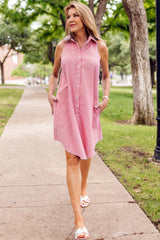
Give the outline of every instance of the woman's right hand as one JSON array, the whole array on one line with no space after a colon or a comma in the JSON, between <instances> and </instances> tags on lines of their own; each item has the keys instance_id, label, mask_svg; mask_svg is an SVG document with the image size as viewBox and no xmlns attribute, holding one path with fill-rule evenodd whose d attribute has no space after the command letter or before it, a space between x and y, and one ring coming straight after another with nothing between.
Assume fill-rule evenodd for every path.
<instances>
[{"instance_id":1,"label":"woman's right hand","mask_svg":"<svg viewBox=\"0 0 160 240\"><path fill-rule=\"evenodd\" d=\"M65 43L66 42L62 41L58 43L55 51L54 65L52 74L51 75L49 82L49 90L48 99L51 106L52 113L53 113L53 109L54 103L58 101L58 99L52 94L55 92L57 84L58 84L59 71L61 66L61 56Z\"/></svg>"},{"instance_id":2,"label":"woman's right hand","mask_svg":"<svg viewBox=\"0 0 160 240\"><path fill-rule=\"evenodd\" d=\"M53 114L53 110L54 102L57 102L58 101L56 97L54 95L50 95L49 93L48 98L52 111Z\"/></svg>"}]
</instances>

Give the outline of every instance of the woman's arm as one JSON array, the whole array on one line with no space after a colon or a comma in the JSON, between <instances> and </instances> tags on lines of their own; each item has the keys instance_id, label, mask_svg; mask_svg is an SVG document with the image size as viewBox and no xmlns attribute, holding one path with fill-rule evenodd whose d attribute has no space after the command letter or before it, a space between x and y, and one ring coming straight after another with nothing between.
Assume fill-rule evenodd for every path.
<instances>
[{"instance_id":1,"label":"woman's arm","mask_svg":"<svg viewBox=\"0 0 160 240\"><path fill-rule=\"evenodd\" d=\"M56 89L58 81L59 72L61 64L61 55L63 50L64 44L64 42L59 42L57 45L55 52L55 54L53 70L52 74L49 80L49 90L48 99L52 109L53 109L54 102L57 101L56 97L53 95Z\"/></svg>"},{"instance_id":2,"label":"woman's arm","mask_svg":"<svg viewBox=\"0 0 160 240\"><path fill-rule=\"evenodd\" d=\"M102 80L103 92L103 96L102 103L101 101L97 107L101 108L100 109L100 113L101 112L105 109L108 104L109 99L110 87L110 77L108 63L108 50L104 41L100 40L99 42L98 40L98 48L100 56L100 61L102 72Z\"/></svg>"}]
</instances>

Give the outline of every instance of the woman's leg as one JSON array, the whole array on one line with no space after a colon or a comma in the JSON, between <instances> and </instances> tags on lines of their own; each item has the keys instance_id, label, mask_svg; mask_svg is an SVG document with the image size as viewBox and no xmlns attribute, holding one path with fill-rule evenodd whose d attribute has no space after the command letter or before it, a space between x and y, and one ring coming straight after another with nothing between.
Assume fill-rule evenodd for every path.
<instances>
[{"instance_id":1,"label":"woman's leg","mask_svg":"<svg viewBox=\"0 0 160 240\"><path fill-rule=\"evenodd\" d=\"M67 171L66 175L68 188L70 196L73 209L75 217L75 224L77 229L79 228L83 228L84 226L84 222L83 217L81 212L80 203L81 186L80 169L80 158L66 151L67 170Z\"/></svg>"},{"instance_id":2,"label":"woman's leg","mask_svg":"<svg viewBox=\"0 0 160 240\"><path fill-rule=\"evenodd\" d=\"M86 194L87 196L87 183L88 175L91 163L91 158L84 160L80 160L81 162L80 161L81 176L81 195L83 198Z\"/></svg>"}]
</instances>

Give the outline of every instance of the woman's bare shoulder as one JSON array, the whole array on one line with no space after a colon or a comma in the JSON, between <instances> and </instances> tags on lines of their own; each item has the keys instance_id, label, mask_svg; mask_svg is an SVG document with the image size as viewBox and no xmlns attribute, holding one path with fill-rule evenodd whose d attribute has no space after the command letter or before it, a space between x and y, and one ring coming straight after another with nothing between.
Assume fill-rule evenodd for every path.
<instances>
[{"instance_id":1,"label":"woman's bare shoulder","mask_svg":"<svg viewBox=\"0 0 160 240\"><path fill-rule=\"evenodd\" d=\"M106 44L104 40L99 40L97 41L98 45L98 50L101 51L106 51L107 49L107 48Z\"/></svg>"},{"instance_id":2,"label":"woman's bare shoulder","mask_svg":"<svg viewBox=\"0 0 160 240\"><path fill-rule=\"evenodd\" d=\"M102 59L107 59L108 57L108 50L106 44L104 40L98 40L98 50L102 61Z\"/></svg>"},{"instance_id":3,"label":"woman's bare shoulder","mask_svg":"<svg viewBox=\"0 0 160 240\"><path fill-rule=\"evenodd\" d=\"M62 51L64 47L65 43L63 40L61 41L57 44L56 49L58 51Z\"/></svg>"},{"instance_id":4,"label":"woman's bare shoulder","mask_svg":"<svg viewBox=\"0 0 160 240\"><path fill-rule=\"evenodd\" d=\"M63 49L65 44L63 40L59 42L56 47L55 54L55 58L60 59L61 57L61 53L62 55Z\"/></svg>"}]
</instances>

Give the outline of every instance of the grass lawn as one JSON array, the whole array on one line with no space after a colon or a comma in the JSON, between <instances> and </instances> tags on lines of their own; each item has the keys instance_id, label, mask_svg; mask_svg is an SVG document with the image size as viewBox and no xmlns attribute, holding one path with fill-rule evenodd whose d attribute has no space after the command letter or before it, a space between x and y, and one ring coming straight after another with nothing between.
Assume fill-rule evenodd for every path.
<instances>
[{"instance_id":1,"label":"grass lawn","mask_svg":"<svg viewBox=\"0 0 160 240\"><path fill-rule=\"evenodd\" d=\"M0 89L0 135L1 135L5 126L7 122L11 116L21 96L23 92L23 89Z\"/></svg>"},{"instance_id":2,"label":"grass lawn","mask_svg":"<svg viewBox=\"0 0 160 240\"><path fill-rule=\"evenodd\" d=\"M101 122L104 139L97 144L96 149L106 164L112 171L116 175L119 180L138 203L158 229L160 230L160 164L151 161L156 144L156 126L129 125L124 123L131 118L133 111L133 101L132 88L111 87L110 101L107 107L101 115ZM155 93L153 95L155 108L156 110L156 98ZM102 99L102 88L100 86L99 94Z\"/></svg>"}]
</instances>

